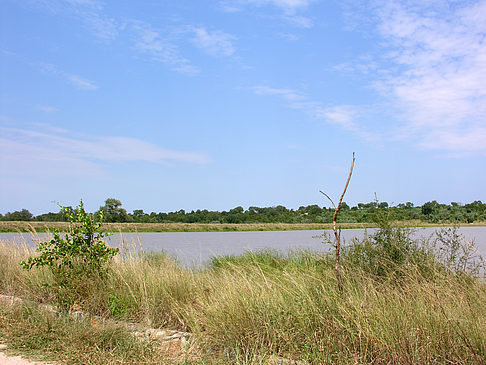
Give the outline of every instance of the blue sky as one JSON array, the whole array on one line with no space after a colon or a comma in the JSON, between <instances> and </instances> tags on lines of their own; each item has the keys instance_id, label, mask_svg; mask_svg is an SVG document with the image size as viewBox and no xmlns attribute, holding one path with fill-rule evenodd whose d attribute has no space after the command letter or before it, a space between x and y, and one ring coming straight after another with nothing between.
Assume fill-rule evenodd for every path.
<instances>
[{"instance_id":1,"label":"blue sky","mask_svg":"<svg viewBox=\"0 0 486 365\"><path fill-rule=\"evenodd\" d=\"M395 204L410 201L418 205L433 199L444 203L486 201L486 1L433 1L227 0L196 1L0 0L0 170L0 213L26 208L35 214L59 210L54 202L73 206L82 198L89 210L95 210L109 197L119 198L127 210L163 211L203 209L226 210L236 207L285 205L290 208L311 204L328 205L319 188L336 198L341 194L354 151L356 155L355 170L345 200L352 205L373 200L375 191L380 200Z\"/></svg>"}]
</instances>

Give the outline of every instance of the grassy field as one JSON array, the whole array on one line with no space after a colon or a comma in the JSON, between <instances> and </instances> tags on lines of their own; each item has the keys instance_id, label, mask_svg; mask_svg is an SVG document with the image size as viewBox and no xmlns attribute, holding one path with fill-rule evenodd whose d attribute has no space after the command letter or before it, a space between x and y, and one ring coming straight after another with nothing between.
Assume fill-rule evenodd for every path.
<instances>
[{"instance_id":1,"label":"grassy field","mask_svg":"<svg viewBox=\"0 0 486 365\"><path fill-rule=\"evenodd\" d=\"M273 231L296 230L309 230L332 229L332 224L303 223L299 224L275 223L233 224L210 224L188 223L104 223L102 229L108 232L210 232L245 231ZM11 221L0 221L0 232L28 232L34 230L37 232L53 231L54 229L65 230L69 227L69 223L65 222L33 222ZM407 227L432 227L449 226L452 224L435 224L419 221L405 221L394 223L398 226ZM339 223L338 226L343 229L362 228L372 228L378 226L374 223ZM486 222L476 222L469 224L459 224L459 226L486 226Z\"/></svg>"},{"instance_id":2,"label":"grassy field","mask_svg":"<svg viewBox=\"0 0 486 365\"><path fill-rule=\"evenodd\" d=\"M147 326L183 330L191 333L196 344L194 352L175 358L158 350L156 343L134 339L117 326L97 327L86 321L76 321L68 317L56 317L27 306L8 309L0 306L0 333L11 349L32 352L70 363L110 364L131 363L261 364L273 357L292 359L311 364L483 364L486 357L486 281L466 273L465 269L473 269L469 258L462 256L453 241L446 253L410 241L405 229L387 228L343 252L343 285L340 291L336 282L333 257L306 252L284 255L273 252L248 253L242 256L214 258L207 267L196 269L183 268L163 253L139 254L125 251L119 254L110 265L108 277L103 281L86 281L77 288L78 299L76 309L113 319L141 323ZM34 253L28 250L3 244L0 248L0 293L29 299L34 303L52 303L55 299L52 286L52 274L46 269L22 270L17 262Z\"/></svg>"}]
</instances>

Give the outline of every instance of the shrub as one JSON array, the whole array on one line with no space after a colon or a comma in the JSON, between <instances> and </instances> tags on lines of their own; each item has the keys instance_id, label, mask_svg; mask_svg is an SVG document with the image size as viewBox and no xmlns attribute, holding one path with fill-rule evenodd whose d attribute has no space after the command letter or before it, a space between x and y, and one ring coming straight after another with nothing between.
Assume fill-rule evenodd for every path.
<instances>
[{"instance_id":1,"label":"shrub","mask_svg":"<svg viewBox=\"0 0 486 365\"><path fill-rule=\"evenodd\" d=\"M69 231L65 234L58 231L54 231L52 240L40 243L37 249L38 255L20 263L24 269L29 270L35 267L47 267L53 273L54 285L50 285L60 307L65 310L69 310L82 299L84 290L92 284L101 283L107 274L107 263L113 256L117 254L118 250L107 246L103 238L108 234L99 231L103 217L101 212L100 219L97 223L93 215L86 213L82 200L76 209L61 206L61 210L68 218L72 224Z\"/></svg>"},{"instance_id":2,"label":"shrub","mask_svg":"<svg viewBox=\"0 0 486 365\"><path fill-rule=\"evenodd\" d=\"M357 266L366 272L370 273L377 276L386 276L391 273L395 274L410 266L418 270L424 275L429 274L436 261L432 252L426 245L422 245L418 240L413 238L413 230L409 228L394 226L391 221L389 212L382 209L376 209L374 212L374 219L378 226L378 230L371 235L367 235L361 240L354 239L352 244L343 249L343 259L344 265L351 266Z\"/></svg>"}]
</instances>

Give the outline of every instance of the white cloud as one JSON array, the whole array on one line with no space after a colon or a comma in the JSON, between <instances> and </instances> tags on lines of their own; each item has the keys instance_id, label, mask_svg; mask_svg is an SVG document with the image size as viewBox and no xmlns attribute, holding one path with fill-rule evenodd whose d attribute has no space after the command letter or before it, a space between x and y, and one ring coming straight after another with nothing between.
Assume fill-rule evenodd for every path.
<instances>
[{"instance_id":1,"label":"white cloud","mask_svg":"<svg viewBox=\"0 0 486 365\"><path fill-rule=\"evenodd\" d=\"M400 133L418 138L421 146L428 148L451 150L486 150L485 136L486 118L486 1L450 6L441 6L437 3L410 2L386 2L381 9L379 31L389 41L390 51L386 56L393 64L388 77L380 80L376 84L377 89L389 96L392 103L403 115L402 121L403 125Z\"/></svg>"},{"instance_id":2,"label":"white cloud","mask_svg":"<svg viewBox=\"0 0 486 365\"><path fill-rule=\"evenodd\" d=\"M87 79L78 75L69 73L62 70L51 64L41 63L41 69L45 72L53 74L62 78L74 86L78 89L83 90L94 90L99 89L95 82Z\"/></svg>"},{"instance_id":3,"label":"white cloud","mask_svg":"<svg viewBox=\"0 0 486 365\"><path fill-rule=\"evenodd\" d=\"M159 31L155 30L148 24L141 22L136 22L132 24L132 29L134 33L135 49L141 52L149 55L155 60L167 64L175 71L186 74L194 74L199 72L198 68L192 65L189 60L182 56L179 51L178 47Z\"/></svg>"},{"instance_id":4,"label":"white cloud","mask_svg":"<svg viewBox=\"0 0 486 365\"><path fill-rule=\"evenodd\" d=\"M209 54L218 56L219 55L228 56L232 55L236 51L232 42L237 38L230 34L219 31L209 31L202 27L193 27L192 30L194 34L192 41L197 47L205 50Z\"/></svg>"},{"instance_id":5,"label":"white cloud","mask_svg":"<svg viewBox=\"0 0 486 365\"><path fill-rule=\"evenodd\" d=\"M276 96L281 98L287 103L286 106L293 109L302 111L306 114L315 119L322 120L329 124L333 124L338 125L342 128L357 134L362 138L369 141L376 139L376 135L367 132L356 122L361 113L357 107L349 105L325 106L323 103L310 100L300 92L296 90L287 88L274 88L266 86L255 86L252 89L255 94L259 95Z\"/></svg>"},{"instance_id":6,"label":"white cloud","mask_svg":"<svg viewBox=\"0 0 486 365\"><path fill-rule=\"evenodd\" d=\"M2 169L12 175L28 175L35 171L46 169L55 171L56 175L73 175L78 171L82 171L88 174L97 174L103 172L103 164L116 162L120 163L134 161L142 161L157 164L164 164L174 162L181 162L195 164L203 164L208 162L208 157L203 154L187 151L169 150L148 142L135 138L116 136L106 136L102 137L86 135L78 136L66 130L59 130L38 124L36 129L6 127L0 126L0 152Z\"/></svg>"}]
</instances>

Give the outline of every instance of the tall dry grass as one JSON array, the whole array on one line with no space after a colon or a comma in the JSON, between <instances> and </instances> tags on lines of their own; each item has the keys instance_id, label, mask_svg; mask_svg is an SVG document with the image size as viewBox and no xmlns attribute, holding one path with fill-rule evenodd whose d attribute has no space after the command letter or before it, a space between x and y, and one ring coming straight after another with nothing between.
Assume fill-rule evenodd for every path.
<instances>
[{"instance_id":1,"label":"tall dry grass","mask_svg":"<svg viewBox=\"0 0 486 365\"><path fill-rule=\"evenodd\" d=\"M350 259L343 271L343 291L338 291L332 259L307 252L285 255L272 252L248 253L239 257L226 257L215 259L205 268L193 269L182 267L164 253L141 254L128 250L113 261L107 281L102 286L95 284L88 288L85 300L78 305L84 310L109 317L142 323L152 326L186 330L195 334L206 363L257 363L273 355L320 364L369 364L402 364L433 363L482 364L486 357L486 286L483 280L449 270L433 258L419 262L409 261L383 274L378 275ZM17 263L32 253L25 249L2 243L0 247L0 292L44 302L52 299L43 284L51 279L45 270L23 271Z\"/></svg>"}]
</instances>

